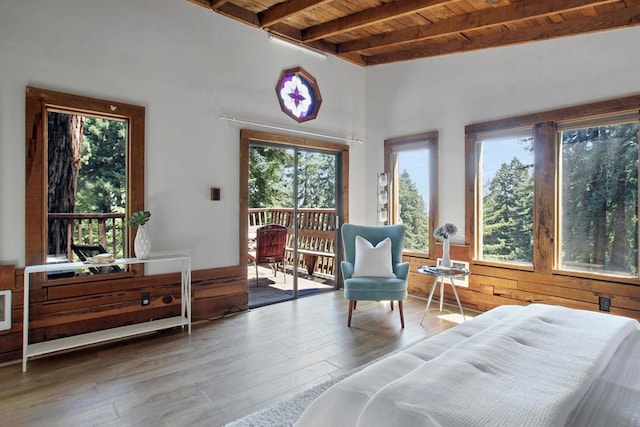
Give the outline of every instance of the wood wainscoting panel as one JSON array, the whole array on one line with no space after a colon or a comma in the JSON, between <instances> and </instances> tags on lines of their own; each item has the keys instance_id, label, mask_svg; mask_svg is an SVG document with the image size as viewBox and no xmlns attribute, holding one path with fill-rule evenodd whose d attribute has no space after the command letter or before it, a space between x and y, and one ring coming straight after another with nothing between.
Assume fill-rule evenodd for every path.
<instances>
[{"instance_id":1,"label":"wood wainscoting panel","mask_svg":"<svg viewBox=\"0 0 640 427\"><path fill-rule=\"evenodd\" d=\"M485 263L475 263L469 259L459 258L461 260L470 262L469 288L457 287L457 291L464 307L480 311L486 311L497 306L509 304L522 305L533 303L540 303L565 306L599 312L599 297L611 298L610 313L640 319L640 285L628 283L623 279L616 281L612 277L605 280L594 277L582 277L545 271L537 272L524 268L515 268ZM404 255L404 260L410 262L409 293L422 298L427 297L433 278L416 272L416 268L421 265L435 265L435 260ZM444 300L451 304L456 304L454 295L449 286L445 286ZM439 299L439 287L435 291L435 296Z\"/></svg>"},{"instance_id":2,"label":"wood wainscoting panel","mask_svg":"<svg viewBox=\"0 0 640 427\"><path fill-rule=\"evenodd\" d=\"M58 283L49 281L32 288L30 296L30 342L37 342L157 319L179 315L181 306L180 272L136 277L102 278L80 283ZM234 266L191 271L192 291L192 321L220 318L228 314L246 310L248 301L246 266ZM23 301L23 269L15 270L14 266L0 266L0 289L13 289L12 300L12 329L0 332L0 363L19 359L22 353ZM150 305L141 306L141 295L144 291L150 293Z\"/></svg>"},{"instance_id":3,"label":"wood wainscoting panel","mask_svg":"<svg viewBox=\"0 0 640 427\"><path fill-rule=\"evenodd\" d=\"M15 267L12 265L0 265L0 290L15 290Z\"/></svg>"}]
</instances>

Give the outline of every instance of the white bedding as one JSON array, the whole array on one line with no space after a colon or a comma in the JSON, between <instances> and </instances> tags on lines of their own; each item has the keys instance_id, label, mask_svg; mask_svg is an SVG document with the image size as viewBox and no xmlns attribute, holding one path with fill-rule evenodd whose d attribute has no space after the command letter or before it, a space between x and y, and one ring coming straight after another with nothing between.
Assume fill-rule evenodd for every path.
<instances>
[{"instance_id":1,"label":"white bedding","mask_svg":"<svg viewBox=\"0 0 640 427\"><path fill-rule=\"evenodd\" d=\"M449 426L502 425L506 426L613 425L640 425L640 328L637 321L621 317L560 307L535 304L526 307L503 306L382 360L336 384L309 406L296 425L301 426L408 426L417 425Z\"/></svg>"}]
</instances>

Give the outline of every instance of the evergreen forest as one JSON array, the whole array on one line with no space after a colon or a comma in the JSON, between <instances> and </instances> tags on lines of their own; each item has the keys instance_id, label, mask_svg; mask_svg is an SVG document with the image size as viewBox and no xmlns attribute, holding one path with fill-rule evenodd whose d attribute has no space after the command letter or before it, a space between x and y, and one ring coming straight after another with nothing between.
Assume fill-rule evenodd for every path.
<instances>
[{"instance_id":1,"label":"evergreen forest","mask_svg":"<svg viewBox=\"0 0 640 427\"><path fill-rule=\"evenodd\" d=\"M638 272L638 121L628 123L586 128L562 132L561 144L562 168L562 196L561 205L562 213L561 238L563 267L609 272L616 274L637 276Z\"/></svg>"},{"instance_id":2,"label":"evergreen forest","mask_svg":"<svg viewBox=\"0 0 640 427\"><path fill-rule=\"evenodd\" d=\"M429 225L429 220L426 203L407 170L404 170L399 176L399 212L400 222L405 225L406 230L405 239L405 250L416 252L428 253L428 245L430 236Z\"/></svg>"},{"instance_id":3,"label":"evergreen forest","mask_svg":"<svg viewBox=\"0 0 640 427\"><path fill-rule=\"evenodd\" d=\"M635 276L638 272L638 122L633 122L564 131L559 133L560 147L559 208L556 223L560 224L560 268ZM485 185L483 197L483 259L522 263L533 263L533 212L534 194L532 165L526 165L514 157L509 163L503 163L494 177Z\"/></svg>"},{"instance_id":4,"label":"evergreen forest","mask_svg":"<svg viewBox=\"0 0 640 427\"><path fill-rule=\"evenodd\" d=\"M249 175L249 208L293 208L293 198L294 158L293 150L273 147L253 146L250 150ZM297 194L295 200L298 208L335 208L335 188L336 164L334 156L319 153L300 151L298 162L298 175ZM409 250L427 252L429 234L426 204L406 170L400 176L399 198L401 222L406 225L405 249Z\"/></svg>"},{"instance_id":5,"label":"evergreen forest","mask_svg":"<svg viewBox=\"0 0 640 427\"><path fill-rule=\"evenodd\" d=\"M334 208L336 204L335 195L336 191L335 187L336 165L335 156L315 152L299 151L297 174L297 194L293 198L295 173L294 166L294 151L291 149L258 146L250 148L249 177L249 208L294 208L294 201L298 208Z\"/></svg>"},{"instance_id":6,"label":"evergreen forest","mask_svg":"<svg viewBox=\"0 0 640 427\"><path fill-rule=\"evenodd\" d=\"M100 214L104 213L125 215L126 209L126 159L128 130L126 121L50 111L48 117L48 213ZM65 253L68 239L77 244L96 243L87 241L89 234L97 237L100 233L98 221L83 224L83 236L67 236L67 228L54 221L49 220L49 254ZM113 247L113 239L116 238L117 256L123 256L123 242L124 224L120 221L119 237L114 237L113 222L107 221L103 230L106 234L105 246Z\"/></svg>"}]
</instances>

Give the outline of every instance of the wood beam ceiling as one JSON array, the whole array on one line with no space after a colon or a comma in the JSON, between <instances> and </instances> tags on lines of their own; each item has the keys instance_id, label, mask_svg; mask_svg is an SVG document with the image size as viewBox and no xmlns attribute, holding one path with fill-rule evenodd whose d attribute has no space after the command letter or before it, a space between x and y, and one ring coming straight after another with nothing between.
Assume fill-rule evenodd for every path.
<instances>
[{"instance_id":1,"label":"wood beam ceiling","mask_svg":"<svg viewBox=\"0 0 640 427\"><path fill-rule=\"evenodd\" d=\"M264 28L280 22L287 18L303 12L311 8L320 6L325 3L329 2L334 0L294 0L292 1L280 3L258 14L261 25Z\"/></svg>"},{"instance_id":2,"label":"wood beam ceiling","mask_svg":"<svg viewBox=\"0 0 640 427\"><path fill-rule=\"evenodd\" d=\"M432 7L441 5L450 2L450 0L409 0L402 2L395 2L385 3L381 6L343 17L303 30L303 41L312 41L357 29L389 20L416 13Z\"/></svg>"},{"instance_id":3,"label":"wood beam ceiling","mask_svg":"<svg viewBox=\"0 0 640 427\"><path fill-rule=\"evenodd\" d=\"M640 25L640 5L621 12L602 14L595 17L585 17L557 23L553 23L540 27L530 27L511 32L503 32L477 36L472 39L443 42L436 43L431 46L424 47L418 52L409 50L383 55L370 56L365 59L366 65L373 65L389 63L447 54L477 50L493 47L510 45L533 41L537 41L572 35L588 33L634 25Z\"/></svg>"},{"instance_id":4,"label":"wood beam ceiling","mask_svg":"<svg viewBox=\"0 0 640 427\"><path fill-rule=\"evenodd\" d=\"M618 0L552 0L544 2L522 2L499 8L486 9L471 15L463 15L437 22L429 26L417 26L401 30L380 34L350 42L339 44L336 49L338 53L345 53L363 51L370 49L418 41L492 27L504 25L526 19L543 17L560 13L614 2Z\"/></svg>"},{"instance_id":5,"label":"wood beam ceiling","mask_svg":"<svg viewBox=\"0 0 640 427\"><path fill-rule=\"evenodd\" d=\"M640 0L405 0L380 3L369 0L189 0L190 2L254 27L263 29L291 41L321 50L360 65L375 65L494 47L640 25Z\"/></svg>"}]
</instances>

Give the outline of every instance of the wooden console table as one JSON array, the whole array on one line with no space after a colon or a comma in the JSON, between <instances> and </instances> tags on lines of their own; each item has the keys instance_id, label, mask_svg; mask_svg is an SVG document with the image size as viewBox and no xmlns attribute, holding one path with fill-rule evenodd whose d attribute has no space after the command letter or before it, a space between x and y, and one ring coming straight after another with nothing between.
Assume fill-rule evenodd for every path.
<instances>
[{"instance_id":1,"label":"wooden console table","mask_svg":"<svg viewBox=\"0 0 640 427\"><path fill-rule=\"evenodd\" d=\"M106 264L96 264L80 262L52 264L34 265L25 267L24 274L24 303L22 372L26 372L28 358L47 354L55 352L84 346L179 326L188 328L188 333L191 334L191 261L189 256L183 255L169 255L165 256L151 257L142 261L136 258L117 259L114 263ZM30 286L29 282L30 274L34 273L97 267L95 266L106 267L116 265L147 264L160 262L170 262L181 263L181 314L177 316L144 322L136 324L113 328L30 344L29 339L29 296Z\"/></svg>"}]
</instances>

